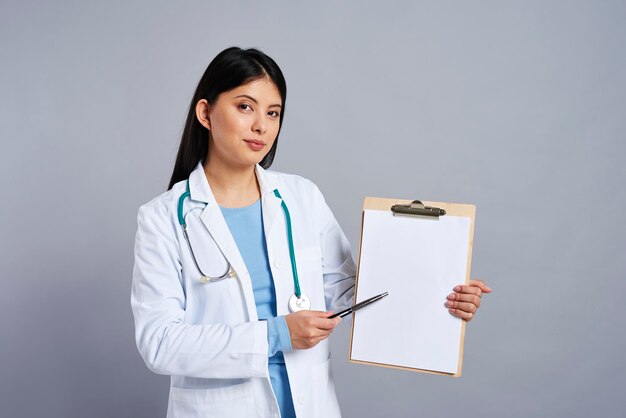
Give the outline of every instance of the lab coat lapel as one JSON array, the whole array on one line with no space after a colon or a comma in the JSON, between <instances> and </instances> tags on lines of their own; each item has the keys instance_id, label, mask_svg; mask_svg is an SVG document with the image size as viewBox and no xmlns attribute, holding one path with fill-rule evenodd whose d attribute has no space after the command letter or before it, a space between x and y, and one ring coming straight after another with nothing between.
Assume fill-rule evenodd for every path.
<instances>
[{"instance_id":1,"label":"lab coat lapel","mask_svg":"<svg viewBox=\"0 0 626 418\"><path fill-rule=\"evenodd\" d=\"M274 195L274 190L278 188L272 174L267 172L257 164L256 171L257 179L259 183L262 201L262 208L264 228L266 235L266 240L269 235L267 233L271 231L277 216L282 214L281 204L281 200Z\"/></svg>"},{"instance_id":2,"label":"lab coat lapel","mask_svg":"<svg viewBox=\"0 0 626 418\"><path fill-rule=\"evenodd\" d=\"M268 256L274 281L278 316L289 312L287 310L289 296L293 293L293 284L289 267L289 255L287 243L287 232L283 209L281 207L281 199L274 194L274 190L278 189L277 183L273 174L266 171L257 165L256 171L262 198L262 203L263 223L268 252Z\"/></svg>"},{"instance_id":3,"label":"lab coat lapel","mask_svg":"<svg viewBox=\"0 0 626 418\"><path fill-rule=\"evenodd\" d=\"M237 274L236 280L240 281L250 321L255 321L258 319L251 279L235 241L229 229L207 181L202 164L200 162L190 176L189 180L190 192L190 196L192 200L205 202L206 206L200 216L202 222Z\"/></svg>"}]
</instances>

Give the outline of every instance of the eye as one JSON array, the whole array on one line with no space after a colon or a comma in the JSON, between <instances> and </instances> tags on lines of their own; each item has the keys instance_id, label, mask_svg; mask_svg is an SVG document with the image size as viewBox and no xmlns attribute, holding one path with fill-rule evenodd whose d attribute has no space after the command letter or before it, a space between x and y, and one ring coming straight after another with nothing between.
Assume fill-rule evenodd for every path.
<instances>
[{"instance_id":1,"label":"eye","mask_svg":"<svg viewBox=\"0 0 626 418\"><path fill-rule=\"evenodd\" d=\"M268 115L273 118L277 118L281 115L280 114L278 111L273 111L273 110L268 112Z\"/></svg>"},{"instance_id":2,"label":"eye","mask_svg":"<svg viewBox=\"0 0 626 418\"><path fill-rule=\"evenodd\" d=\"M242 103L238 105L239 109L246 111L251 111L252 109L252 107L247 103Z\"/></svg>"}]
</instances>

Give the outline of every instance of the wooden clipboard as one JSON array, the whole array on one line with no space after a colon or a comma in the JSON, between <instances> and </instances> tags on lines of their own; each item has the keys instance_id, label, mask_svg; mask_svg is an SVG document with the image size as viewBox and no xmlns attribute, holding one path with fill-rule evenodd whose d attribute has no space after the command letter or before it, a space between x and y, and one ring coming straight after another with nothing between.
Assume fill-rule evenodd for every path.
<instances>
[{"instance_id":1,"label":"wooden clipboard","mask_svg":"<svg viewBox=\"0 0 626 418\"><path fill-rule=\"evenodd\" d=\"M435 367L415 367L418 362L409 361L409 366L401 361L374 361L375 355L369 356L361 354L363 350L356 350L356 344L365 345L359 333L355 339L355 330L359 331L364 328L359 321L371 321L377 313L385 313L384 309L397 309L401 313L405 306L398 308L393 305L382 306L387 298L386 304L392 302L390 296L373 304L372 308L368 308L355 312L353 318L350 345L349 361L353 363L385 367L396 369L443 375L457 377L461 377L466 322L452 316L445 307L445 295L442 295L440 307L441 311L451 318L450 320L443 318L441 313L435 308L434 313L450 328L456 330L450 334L454 337L445 339L445 341L457 341L458 347L453 345L450 349L451 354L447 356L447 365L444 372ZM467 253L465 261L465 268L464 277L458 277L459 280L455 280L455 284L465 283L469 284L470 276L476 207L474 205L424 201L423 205L445 210L445 214L441 218L448 217L448 222L455 221L466 224L469 222L469 227L467 231ZM360 282L364 248L364 229L368 227L365 223L367 210L369 216L382 216L375 211L390 212L393 205L410 205L412 200L365 197L363 208L361 235L355 297L355 303L373 295L359 293L360 287L372 289L372 286L366 286L365 282ZM463 265L462 255L465 247L456 246L462 249L455 253L457 269L456 279L458 275L463 273L461 269ZM392 346L391 351L398 347L405 351L405 359L409 349L402 345L402 341L396 341L397 346ZM387 341L373 341L367 340L367 347L376 346L387 343ZM432 222L432 220L427 220L425 216L415 216L414 221L419 222ZM466 229L461 229L462 233L457 233L456 238L457 244L464 237ZM399 324L399 328L410 332L410 324ZM449 321L459 321L460 334ZM397 243L399 245L411 245L410 236L409 241ZM410 281L410 286L418 286L416 282ZM432 343L420 343L420 347ZM458 351L458 359L452 358ZM364 272L364 280L374 280L366 277ZM452 291L452 286L447 291L446 295ZM380 304L377 311L376 304ZM396 217L400 214L391 214ZM458 341L455 339L458 332ZM453 366L455 361L456 359L456 367ZM407 230L407 234L412 232ZM389 222L385 220L381 222ZM424 364L428 364L427 360Z\"/></svg>"}]
</instances>

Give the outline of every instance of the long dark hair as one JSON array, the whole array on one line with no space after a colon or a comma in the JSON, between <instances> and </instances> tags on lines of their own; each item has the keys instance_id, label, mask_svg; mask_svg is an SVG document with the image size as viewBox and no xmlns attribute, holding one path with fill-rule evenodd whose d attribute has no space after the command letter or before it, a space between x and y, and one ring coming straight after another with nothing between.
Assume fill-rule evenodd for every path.
<instances>
[{"instance_id":1,"label":"long dark hair","mask_svg":"<svg viewBox=\"0 0 626 418\"><path fill-rule=\"evenodd\" d=\"M274 60L262 52L256 49L243 49L236 47L231 47L221 52L211 61L199 82L190 105L173 172L169 183L168 190L177 182L187 179L198 163L207 157L209 132L197 119L195 107L199 100L206 99L209 104L213 104L221 93L231 90L237 87L260 78L269 77L278 89L282 100L282 108L279 119L281 127L285 111L286 93L286 83L281 70ZM278 133L273 145L259 164L264 168L269 168L273 162L276 151L278 140Z\"/></svg>"}]
</instances>

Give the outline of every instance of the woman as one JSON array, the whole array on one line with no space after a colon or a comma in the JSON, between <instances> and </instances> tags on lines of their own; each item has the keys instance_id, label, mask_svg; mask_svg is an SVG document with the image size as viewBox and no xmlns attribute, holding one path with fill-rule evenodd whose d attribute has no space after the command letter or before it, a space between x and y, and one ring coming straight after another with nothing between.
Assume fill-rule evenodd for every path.
<instances>
[{"instance_id":1,"label":"woman","mask_svg":"<svg viewBox=\"0 0 626 418\"><path fill-rule=\"evenodd\" d=\"M169 190L139 209L131 302L135 319L137 345L148 367L156 373L172 375L167 417L277 417L340 417L329 365L328 337L341 319L328 317L335 311L351 305L354 295L355 268L347 241L316 185L301 177L267 171L274 158L285 109L286 85L280 68L270 57L255 49L228 48L216 56L203 75L191 103ZM447 302L452 314L469 320L479 305L481 292L490 290L478 280L469 286L457 286Z\"/></svg>"}]
</instances>

